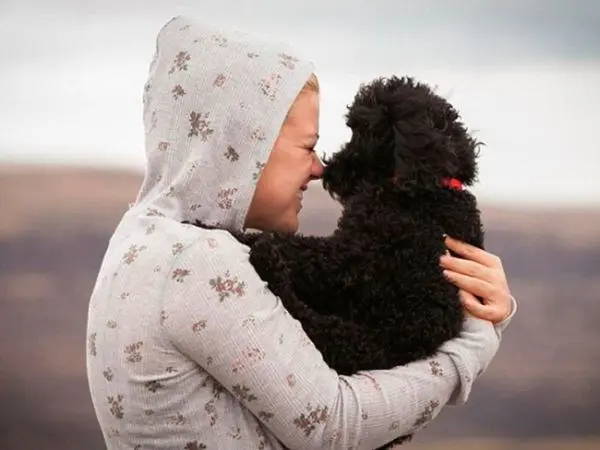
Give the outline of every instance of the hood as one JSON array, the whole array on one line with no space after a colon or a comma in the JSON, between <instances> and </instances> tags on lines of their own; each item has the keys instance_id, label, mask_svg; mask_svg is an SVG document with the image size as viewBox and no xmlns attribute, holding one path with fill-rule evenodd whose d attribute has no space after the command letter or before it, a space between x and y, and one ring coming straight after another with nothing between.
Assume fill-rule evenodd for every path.
<instances>
[{"instance_id":1,"label":"hood","mask_svg":"<svg viewBox=\"0 0 600 450\"><path fill-rule=\"evenodd\" d=\"M293 49L283 44L273 43L269 38L250 34L241 30L220 28L181 15L170 20L158 33L156 49L143 95L146 162L145 177L132 209L148 215L163 216L179 221L199 220L208 225L234 230L241 230L261 171L265 164L289 109L313 70L313 64L301 59Z\"/></svg>"}]
</instances>

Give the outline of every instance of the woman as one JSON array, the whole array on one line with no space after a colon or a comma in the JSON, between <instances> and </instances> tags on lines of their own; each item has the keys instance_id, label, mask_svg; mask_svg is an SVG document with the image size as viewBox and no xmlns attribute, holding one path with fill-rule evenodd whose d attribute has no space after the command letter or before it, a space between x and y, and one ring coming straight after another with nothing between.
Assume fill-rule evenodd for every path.
<instances>
[{"instance_id":1,"label":"woman","mask_svg":"<svg viewBox=\"0 0 600 450\"><path fill-rule=\"evenodd\" d=\"M237 31L216 29L179 16L165 25L158 35L156 52L144 94L147 164L145 178L134 205L124 216L111 239L89 304L87 370L94 407L108 448L156 449L251 448L376 448L396 438L417 431L438 414L443 405L465 403L475 378L486 369L498 349L500 336L515 310L498 257L451 240L447 244L467 259L443 258L450 279L464 290L465 307L476 317L466 318L463 335L445 344L434 358L405 366L341 377L328 367L315 347L253 269L248 260L248 248L238 242L224 229L297 230L303 192L309 181L320 178L323 169L313 150L318 138L318 85L311 64L298 58L292 50ZM195 219L218 228L207 230L180 223ZM479 305L472 294L485 298L485 305Z\"/></svg>"}]
</instances>

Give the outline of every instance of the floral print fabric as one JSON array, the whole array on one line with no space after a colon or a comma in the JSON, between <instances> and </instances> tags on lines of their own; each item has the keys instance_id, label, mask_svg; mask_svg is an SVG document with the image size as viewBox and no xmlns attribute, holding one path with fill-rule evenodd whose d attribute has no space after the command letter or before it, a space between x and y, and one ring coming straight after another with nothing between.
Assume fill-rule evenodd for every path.
<instances>
[{"instance_id":1,"label":"floral print fabric","mask_svg":"<svg viewBox=\"0 0 600 450\"><path fill-rule=\"evenodd\" d=\"M477 376L484 371L498 348L501 328L467 318L464 335L446 344L435 358L388 370L340 377L327 366L296 320L290 316L249 264L247 248L220 229L203 230L180 221L198 219L217 226L240 229L257 180L290 105L313 69L292 51L234 31L222 30L178 16L161 29L144 96L147 165L146 176L136 201L123 218L109 243L90 301L86 344L87 372L92 400L108 449L256 449L309 448L371 449L425 427L448 402L464 403Z\"/></svg>"}]
</instances>

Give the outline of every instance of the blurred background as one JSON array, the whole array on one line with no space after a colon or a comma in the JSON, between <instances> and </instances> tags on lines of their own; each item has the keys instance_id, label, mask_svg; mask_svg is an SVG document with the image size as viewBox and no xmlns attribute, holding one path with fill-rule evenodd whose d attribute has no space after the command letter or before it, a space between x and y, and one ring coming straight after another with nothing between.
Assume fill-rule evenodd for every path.
<instances>
[{"instance_id":1,"label":"blurred background","mask_svg":"<svg viewBox=\"0 0 600 450\"><path fill-rule=\"evenodd\" d=\"M464 406L446 409L409 447L433 449L600 449L600 151L597 134L600 123L600 3L595 0L489 0L363 1L305 0L300 2L264 0L180 1L142 0L0 0L0 450L104 448L91 404L85 376L85 327L88 300L108 238L128 203L134 199L143 174L142 91L159 28L174 15L183 13L267 34L289 42L314 61L322 87L321 140L317 151L332 154L348 136L343 115L359 85L377 76L410 75L433 86L456 106L475 135L486 144L481 153L479 182L473 190L480 199L489 250L501 256L520 309L506 334L500 352ZM300 231L327 235L335 226L340 209L315 182L305 198Z\"/></svg>"}]
</instances>

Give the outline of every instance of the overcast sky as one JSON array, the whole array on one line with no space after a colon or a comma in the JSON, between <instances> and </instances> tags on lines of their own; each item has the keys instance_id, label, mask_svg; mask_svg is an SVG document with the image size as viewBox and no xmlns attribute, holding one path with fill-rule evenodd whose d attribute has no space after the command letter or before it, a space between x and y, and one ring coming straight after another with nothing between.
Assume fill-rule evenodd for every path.
<instances>
[{"instance_id":1,"label":"overcast sky","mask_svg":"<svg viewBox=\"0 0 600 450\"><path fill-rule=\"evenodd\" d=\"M348 135L342 117L359 84L379 75L410 75L436 86L462 113L466 122L487 145L482 151L480 182L475 190L482 198L511 203L600 204L600 146L597 135L600 128L600 1L474 0L451 1L353 0L307 0L292 2L269 0L172 1L0 0L0 162L62 163L143 168L142 92L158 29L172 16L183 13L265 33L290 42L314 61L323 88L320 151L334 152Z\"/></svg>"}]
</instances>

